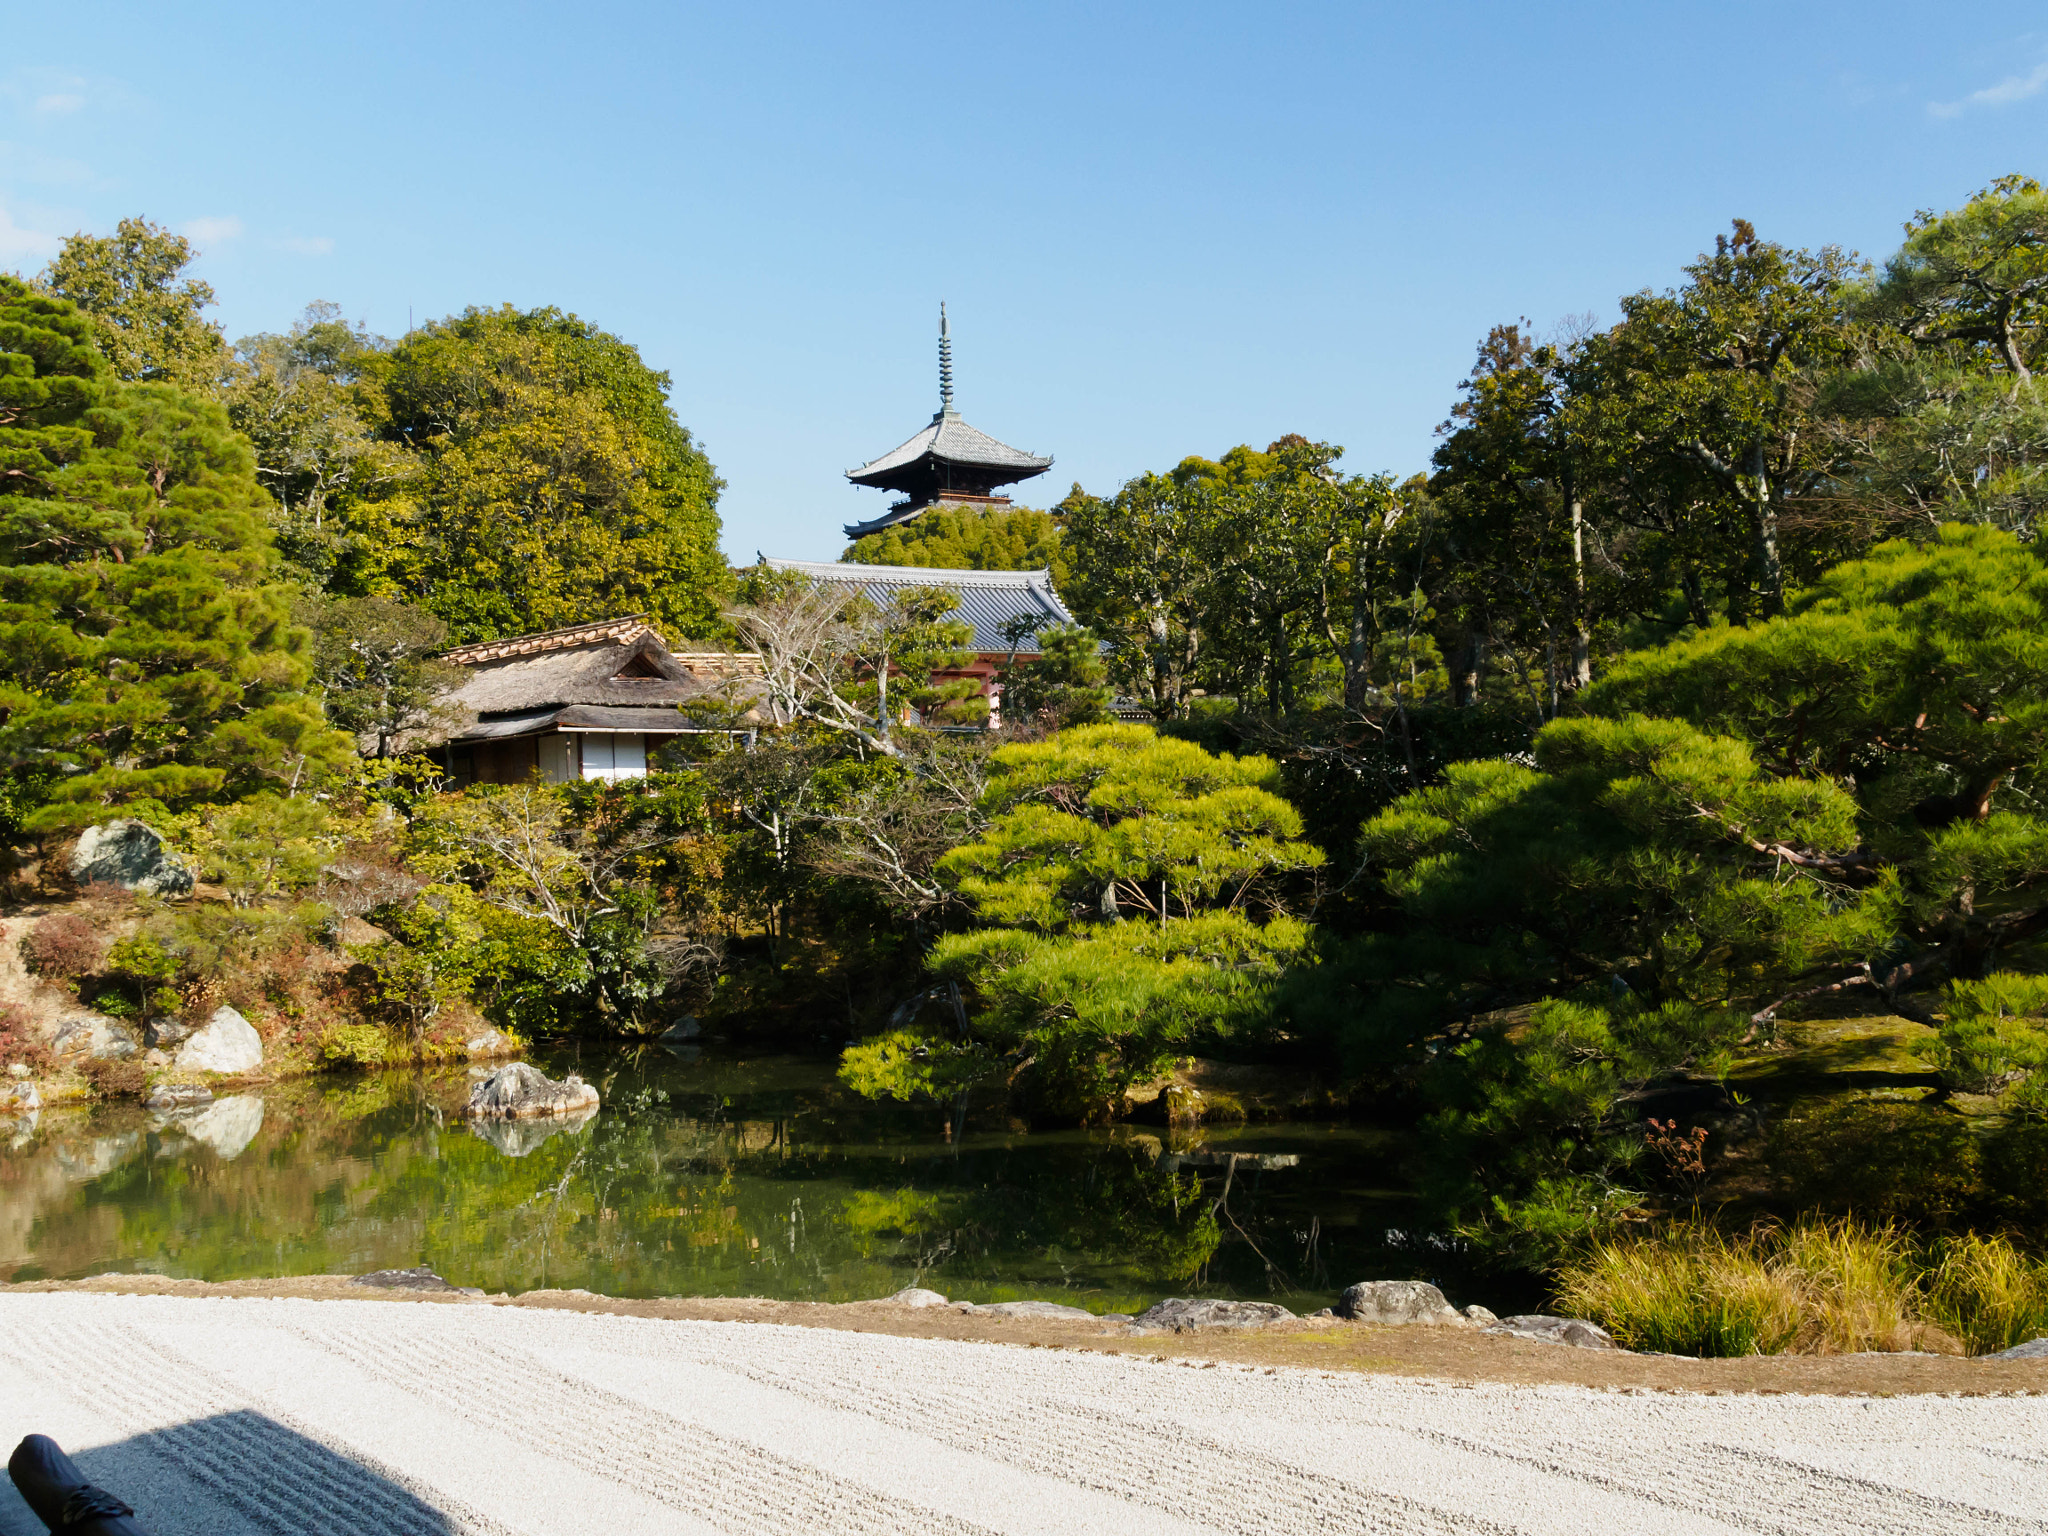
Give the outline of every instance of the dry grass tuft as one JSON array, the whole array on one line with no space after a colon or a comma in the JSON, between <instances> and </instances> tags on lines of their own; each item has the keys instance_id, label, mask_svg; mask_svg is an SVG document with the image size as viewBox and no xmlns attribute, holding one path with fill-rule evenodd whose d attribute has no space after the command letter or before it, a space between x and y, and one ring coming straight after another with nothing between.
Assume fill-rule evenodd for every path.
<instances>
[{"instance_id":1,"label":"dry grass tuft","mask_svg":"<svg viewBox=\"0 0 2048 1536\"><path fill-rule=\"evenodd\" d=\"M1790 1227L1767 1226L1733 1236L1709 1227L1675 1227L1655 1235L1599 1243L1560 1276L1558 1306L1597 1321L1629 1348L1714 1357L1783 1353L1832 1354L1863 1351L1987 1354L2048 1333L2048 1263L2028 1258L2004 1238L1971 1236L1953 1242L1931 1263L1920 1257L1898 1227L1809 1220Z\"/></svg>"}]
</instances>

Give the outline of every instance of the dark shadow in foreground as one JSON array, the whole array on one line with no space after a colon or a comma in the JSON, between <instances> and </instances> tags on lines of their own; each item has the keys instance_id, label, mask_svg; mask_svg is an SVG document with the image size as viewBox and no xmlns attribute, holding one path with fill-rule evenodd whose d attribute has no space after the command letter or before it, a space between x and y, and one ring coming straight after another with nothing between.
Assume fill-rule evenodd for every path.
<instances>
[{"instance_id":1,"label":"dark shadow in foreground","mask_svg":"<svg viewBox=\"0 0 2048 1536\"><path fill-rule=\"evenodd\" d=\"M446 1536L491 1529L489 1522L453 1519L387 1473L354 1460L255 1411L239 1410L164 1428L91 1449L65 1448L88 1479L134 1508L137 1523L153 1536L274 1536L289 1533L323 1536ZM44 1527L8 1482L0 1479L0 1536L44 1536ZM15 1436L35 1429L34 1425L6 1426Z\"/></svg>"}]
</instances>

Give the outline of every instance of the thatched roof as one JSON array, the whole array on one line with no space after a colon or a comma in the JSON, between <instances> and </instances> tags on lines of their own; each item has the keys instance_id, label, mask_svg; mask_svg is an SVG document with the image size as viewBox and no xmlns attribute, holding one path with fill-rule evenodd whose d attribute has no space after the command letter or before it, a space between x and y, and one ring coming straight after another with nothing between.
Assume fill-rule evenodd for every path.
<instances>
[{"instance_id":1,"label":"thatched roof","mask_svg":"<svg viewBox=\"0 0 2048 1536\"><path fill-rule=\"evenodd\" d=\"M678 658L642 619L631 617L461 647L447 653L444 659L464 666L471 675L444 701L476 717L476 725L456 736L458 741L524 734L549 728L632 731L680 731L690 727L676 707L719 690L735 680L759 676L761 658L750 653L693 652Z\"/></svg>"}]
</instances>

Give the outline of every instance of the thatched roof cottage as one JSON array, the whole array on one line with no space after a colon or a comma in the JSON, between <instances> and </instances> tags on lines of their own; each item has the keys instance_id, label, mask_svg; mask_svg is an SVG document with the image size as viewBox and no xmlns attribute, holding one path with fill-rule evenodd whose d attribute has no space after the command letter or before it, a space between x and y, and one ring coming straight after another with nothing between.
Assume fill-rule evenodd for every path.
<instances>
[{"instance_id":1,"label":"thatched roof cottage","mask_svg":"<svg viewBox=\"0 0 2048 1536\"><path fill-rule=\"evenodd\" d=\"M546 782L643 777L649 751L664 739L710 729L681 712L679 706L745 690L747 678L760 675L760 657L747 653L674 653L642 618L634 616L458 647L443 658L468 670L469 678L444 701L475 719L447 741L444 760L457 785L473 782L514 783L537 771Z\"/></svg>"}]
</instances>

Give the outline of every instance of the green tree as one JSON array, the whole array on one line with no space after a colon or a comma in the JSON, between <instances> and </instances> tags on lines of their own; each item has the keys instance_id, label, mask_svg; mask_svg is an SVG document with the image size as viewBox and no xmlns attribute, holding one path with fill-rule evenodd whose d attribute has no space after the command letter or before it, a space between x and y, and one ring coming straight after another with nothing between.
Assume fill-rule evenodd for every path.
<instances>
[{"instance_id":1,"label":"green tree","mask_svg":"<svg viewBox=\"0 0 2048 1536\"><path fill-rule=\"evenodd\" d=\"M444 618L458 642L551 628L622 612L644 612L671 637L715 633L728 578L718 547L717 495L723 482L668 406L669 375L648 368L633 346L555 308L520 312L507 306L429 323L387 353L367 360L379 436L416 454L415 473L359 491L347 504L350 552L336 583L345 591L407 597Z\"/></svg>"},{"instance_id":2,"label":"green tree","mask_svg":"<svg viewBox=\"0 0 2048 1536\"><path fill-rule=\"evenodd\" d=\"M0 504L0 756L14 771L55 770L46 803L23 819L32 830L87 824L114 810L159 817L178 805L273 783L293 789L347 752L304 692L306 635L291 624L285 594L272 587L261 491L247 450L219 409L162 384L117 386L86 343L92 333L72 304L34 296L16 279L0 278L0 343L5 349L7 492Z\"/></svg>"},{"instance_id":3,"label":"green tree","mask_svg":"<svg viewBox=\"0 0 2048 1536\"><path fill-rule=\"evenodd\" d=\"M1782 532L1788 507L1824 487L1836 465L1833 450L1812 419L1812 377L1849 356L1851 284L1861 273L1854 259L1833 246L1809 253L1761 240L1746 221L1736 220L1731 234L1686 269L1686 286L1663 294L1641 293L1622 299L1623 321L1611 331L1584 339L1563 374L1571 395L1566 424L1585 480L1598 488L1611 521L1656 533L1672 548L1695 622L1706 622L1709 588L1719 586L1731 620L1781 612L1785 600L1787 553Z\"/></svg>"},{"instance_id":4,"label":"green tree","mask_svg":"<svg viewBox=\"0 0 2048 1536\"><path fill-rule=\"evenodd\" d=\"M199 254L186 238L140 218L121 219L113 236L97 237L81 233L70 236L36 281L40 291L74 303L91 324L96 345L119 379L132 382L162 382L208 393L229 374L233 361L219 327L203 318L202 311L216 302L212 286L180 274Z\"/></svg>"},{"instance_id":5,"label":"green tree","mask_svg":"<svg viewBox=\"0 0 2048 1536\"><path fill-rule=\"evenodd\" d=\"M414 472L412 457L403 446L379 439L367 418L377 410L372 367L391 344L343 321L337 305L315 302L287 333L247 336L235 346L237 369L219 393L230 419L255 449L257 472L277 503L272 520L282 561L304 584L317 589L329 585L348 556L346 523L339 510L351 495L370 498Z\"/></svg>"},{"instance_id":6,"label":"green tree","mask_svg":"<svg viewBox=\"0 0 2048 1536\"><path fill-rule=\"evenodd\" d=\"M963 1031L896 1029L848 1051L844 1074L863 1092L939 1092L1006 1065L1014 1071L1028 1061L1049 1100L1083 1115L1100 1112L1197 1041L1217 1041L1260 1024L1273 981L1306 943L1308 928L1284 911L1295 884L1323 863L1321 852L1302 840L1300 816L1276 794L1278 767L1268 759L1219 756L1139 726L1101 725L1071 729L1045 742L1007 746L994 753L982 810L993 819L982 836L940 859L939 874L956 883L983 927L940 939L930 961L939 980L966 988L974 1003Z\"/></svg>"},{"instance_id":7,"label":"green tree","mask_svg":"<svg viewBox=\"0 0 2048 1536\"><path fill-rule=\"evenodd\" d=\"M1924 209L1905 225L1907 241L1886 266L1875 296L1880 312L1896 320L1910 337L1919 342L1958 342L1983 351L2010 378L2015 392L2030 382L2048 323L2048 194L2034 178L2014 175L2002 178L1973 196L1961 209L1939 214Z\"/></svg>"},{"instance_id":8,"label":"green tree","mask_svg":"<svg viewBox=\"0 0 2048 1536\"><path fill-rule=\"evenodd\" d=\"M1002 674L1003 702L1012 722L1043 721L1057 728L1106 722L1112 697L1100 637L1082 625L1054 625L1035 631L1038 655L1022 661L1014 651ZM1012 637L1012 644L1021 644L1026 635L1020 631Z\"/></svg>"},{"instance_id":9,"label":"green tree","mask_svg":"<svg viewBox=\"0 0 2048 1536\"><path fill-rule=\"evenodd\" d=\"M911 521L851 543L840 558L849 562L951 569L1006 570L1050 569L1056 589L1063 586L1068 573L1059 524L1051 513L1028 508L982 509L953 505L933 506Z\"/></svg>"},{"instance_id":10,"label":"green tree","mask_svg":"<svg viewBox=\"0 0 2048 1536\"><path fill-rule=\"evenodd\" d=\"M385 598L339 598L319 596L301 599L297 615L314 634L310 654L314 684L319 690L330 722L357 739L363 751L381 760L389 757L402 738L409 748L445 736L460 722L460 714L442 701L468 677L464 668L437 659L448 646L447 624L426 610Z\"/></svg>"}]
</instances>

